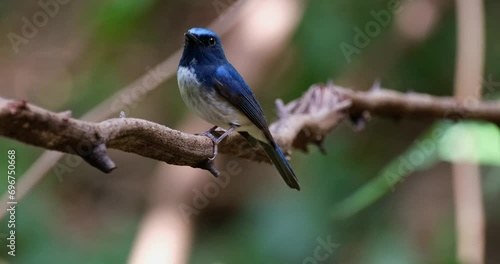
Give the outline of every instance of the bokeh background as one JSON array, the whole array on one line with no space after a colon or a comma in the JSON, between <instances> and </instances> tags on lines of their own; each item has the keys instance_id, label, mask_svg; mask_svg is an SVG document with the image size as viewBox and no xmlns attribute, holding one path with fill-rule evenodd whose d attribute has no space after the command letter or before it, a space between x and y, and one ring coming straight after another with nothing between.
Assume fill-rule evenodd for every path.
<instances>
[{"instance_id":1,"label":"bokeh background","mask_svg":"<svg viewBox=\"0 0 500 264\"><path fill-rule=\"evenodd\" d=\"M500 132L496 126L478 122L451 123L374 117L363 131L356 132L346 123L335 129L324 142L329 154L324 155L313 145L307 154L294 150L291 161L303 190L296 192L288 189L271 166L220 156L217 166L231 175L229 183L203 202L199 194L216 181L209 173L189 168L173 167L134 155L109 150L119 168L107 176L72 156L64 156L26 196L18 205L16 217L16 257L8 256L6 247L7 219L0 222L0 263L382 263L457 263L454 204L450 161L455 159L457 150L447 140L433 140L432 130L445 130L446 137L461 138L465 129L477 142L461 153L480 163L486 223L486 263L500 263L500 213L497 209L500 198ZM401 4L399 12L390 14L388 24L382 26L373 14L387 11L391 1L333 0L295 1L216 0L212 1L129 0L49 1L54 15L25 42L13 46L9 33L22 36L23 17L31 21L37 12L47 12L38 1L4 1L0 1L0 97L20 98L53 111L70 111L78 118L143 75L152 75L154 80L162 80L169 72L155 67L169 58L175 70L185 31L192 27L206 27L214 21L213 28L221 34L228 57L252 87L265 110L268 120L276 120L274 100L280 98L287 102L301 96L312 84L330 81L353 89L366 90L378 79L384 87L400 91L445 95L453 95L457 40L456 8L452 0L422 0L392 1ZM180 99L176 79L173 75L154 89L139 88L137 94L126 94L103 108L116 118L121 109L130 117L143 118L191 133L202 131L211 126L190 114ZM500 37L498 33L500 1L484 0L486 39L484 76L476 76L486 84L484 97L497 100L500 95ZM44 150L0 137L0 169L5 170L7 149L17 149L18 183ZM369 37L369 43L350 56L342 51L342 42L354 46L358 28L365 32L366 24L376 21L380 31ZM422 151L418 142L432 140L434 148L397 178L391 178L401 159ZM7 189L6 177L1 177L0 193ZM329 241L335 245L331 250L322 247ZM189 216L181 208L194 208Z\"/></svg>"}]
</instances>

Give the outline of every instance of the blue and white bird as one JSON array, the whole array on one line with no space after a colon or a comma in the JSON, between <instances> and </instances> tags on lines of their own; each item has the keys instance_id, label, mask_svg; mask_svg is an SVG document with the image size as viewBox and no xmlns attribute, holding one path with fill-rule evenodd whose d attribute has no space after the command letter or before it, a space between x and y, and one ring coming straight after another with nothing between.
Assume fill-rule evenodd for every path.
<instances>
[{"instance_id":1,"label":"blue and white bird","mask_svg":"<svg viewBox=\"0 0 500 264\"><path fill-rule=\"evenodd\" d=\"M217 154L217 145L226 136L234 131L238 131L253 146L261 145L289 187L294 189L301 190L296 177L284 154L274 140L270 132L262 109L249 87L234 67L226 59L219 36L213 31L202 28L192 28L185 33L185 42L183 54L179 64L177 75L180 92L185 103L189 108L206 121L216 126L205 133L214 143L214 159ZM215 138L211 133L217 126L226 130L219 138Z\"/></svg>"}]
</instances>

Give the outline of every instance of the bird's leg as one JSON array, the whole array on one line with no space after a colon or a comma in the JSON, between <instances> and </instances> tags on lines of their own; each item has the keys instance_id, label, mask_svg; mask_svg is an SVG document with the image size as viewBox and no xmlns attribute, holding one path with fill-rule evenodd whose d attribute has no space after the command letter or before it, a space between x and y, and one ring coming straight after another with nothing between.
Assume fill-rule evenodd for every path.
<instances>
[{"instance_id":1,"label":"bird's leg","mask_svg":"<svg viewBox=\"0 0 500 264\"><path fill-rule=\"evenodd\" d=\"M216 141L217 139L213 134L216 130L218 127L219 126L215 126L213 127L208 130L198 134L195 135L197 135L209 137L212 141Z\"/></svg>"},{"instance_id":2,"label":"bird's leg","mask_svg":"<svg viewBox=\"0 0 500 264\"><path fill-rule=\"evenodd\" d=\"M211 128L211 129L200 134L206 136L212 140L214 144L214 148L213 157L209 158L210 161L216 160L215 159L218 153L218 144L228 135L236 129L239 125L234 125L234 124L220 136L217 138L212 134L218 126L215 126Z\"/></svg>"}]
</instances>

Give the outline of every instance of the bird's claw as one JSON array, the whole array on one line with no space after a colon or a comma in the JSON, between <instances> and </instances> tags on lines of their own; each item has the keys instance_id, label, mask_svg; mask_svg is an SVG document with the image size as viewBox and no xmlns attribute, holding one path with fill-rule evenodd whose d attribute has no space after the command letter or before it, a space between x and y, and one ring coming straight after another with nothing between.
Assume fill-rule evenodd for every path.
<instances>
[{"instance_id":1,"label":"bird's claw","mask_svg":"<svg viewBox=\"0 0 500 264\"><path fill-rule=\"evenodd\" d=\"M213 157L209 158L210 161L214 161L217 156L218 152L218 146L214 141L214 146Z\"/></svg>"},{"instance_id":2,"label":"bird's claw","mask_svg":"<svg viewBox=\"0 0 500 264\"><path fill-rule=\"evenodd\" d=\"M209 138L215 143L216 143L218 139L212 134L212 130L208 130L208 131L203 132L197 135L204 136L205 136Z\"/></svg>"},{"instance_id":3,"label":"bird's claw","mask_svg":"<svg viewBox=\"0 0 500 264\"><path fill-rule=\"evenodd\" d=\"M213 156L209 158L209 161L214 161L217 156L218 152L218 147L219 139L215 137L212 133L214 130L215 132L215 128L211 128L210 130L203 132L198 135L203 136L205 136L212 140L212 141L214 145L213 150L214 148L213 155Z\"/></svg>"},{"instance_id":4,"label":"bird's claw","mask_svg":"<svg viewBox=\"0 0 500 264\"><path fill-rule=\"evenodd\" d=\"M223 133L222 135L217 138L212 134L218 127L216 126L213 127L207 131L204 132L199 135L201 135L205 136L211 139L214 144L214 148L213 157L209 158L210 161L213 161L216 157L218 153L218 145L222 140L239 126L240 125L232 124L230 128Z\"/></svg>"}]
</instances>

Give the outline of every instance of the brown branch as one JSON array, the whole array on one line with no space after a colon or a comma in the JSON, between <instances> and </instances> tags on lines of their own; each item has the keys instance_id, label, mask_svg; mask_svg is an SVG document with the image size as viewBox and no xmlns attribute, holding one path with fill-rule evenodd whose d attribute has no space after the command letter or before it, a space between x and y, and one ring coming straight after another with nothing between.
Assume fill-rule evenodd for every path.
<instances>
[{"instance_id":1,"label":"brown branch","mask_svg":"<svg viewBox=\"0 0 500 264\"><path fill-rule=\"evenodd\" d=\"M18 100L9 100L0 98L0 135L43 148L78 155L90 164L106 173L112 171L116 166L106 153L106 147L136 154L175 165L189 166L208 170L216 175L217 171L207 160L212 155L213 147L212 142L207 137L187 134L146 120L130 118L116 118L97 123L83 121L70 118L68 113L54 113ZM445 97L441 98L422 94L411 93L405 94L379 88L364 92L355 91L330 84L313 86L300 98L285 105L279 99L277 103L279 120L271 125L271 131L282 148L289 153L292 147L306 151L308 144L316 144L324 150L321 145L326 135L341 122L347 118L363 122L367 113L384 117L440 119L444 118L461 119L476 119L500 124L500 103L482 102L470 107L460 104L452 98ZM219 152L238 156L255 161L268 161L267 157L261 149L255 150L241 137L236 134L223 141L219 147Z\"/></svg>"},{"instance_id":2,"label":"brown branch","mask_svg":"<svg viewBox=\"0 0 500 264\"><path fill-rule=\"evenodd\" d=\"M375 116L398 118L421 119L450 119L454 120L471 119L486 121L500 125L500 102L484 102L474 101L475 97L470 100L460 103L451 97L436 97L425 94L413 93L402 93L394 91L376 88L366 92L355 91L338 87L336 89L341 96L350 99L352 103L351 113L360 113L364 111L368 111Z\"/></svg>"},{"instance_id":3,"label":"brown branch","mask_svg":"<svg viewBox=\"0 0 500 264\"><path fill-rule=\"evenodd\" d=\"M43 148L80 156L91 165L107 173L112 171L116 167L106 152L106 148L112 148L136 154L175 165L189 166L208 170L216 175L217 171L207 160L212 156L213 148L212 142L206 137L183 133L155 123L144 120L131 118L116 118L97 123L88 122L74 119L66 112L61 114L51 112L19 100L9 100L0 98L0 135ZM302 137L306 141L317 142L319 137L323 138L329 130L345 116L339 112L347 106L347 102L339 102L332 100L326 100L321 104L315 101L324 89L312 89L303 100L292 102L291 106L301 104L301 108L293 109L284 107L280 114L283 118L271 127L278 141L282 143L285 149L289 150L295 138L301 131L314 130L315 132ZM219 152L236 155L256 161L268 161L267 157L261 149L255 151L240 135L233 135L219 145ZM314 110L311 114L307 112ZM316 105L314 109L310 107Z\"/></svg>"}]
</instances>

